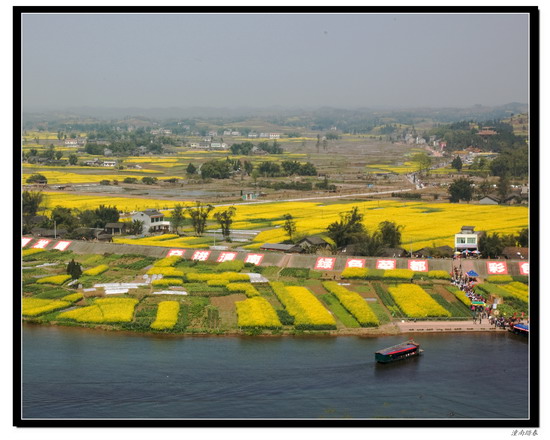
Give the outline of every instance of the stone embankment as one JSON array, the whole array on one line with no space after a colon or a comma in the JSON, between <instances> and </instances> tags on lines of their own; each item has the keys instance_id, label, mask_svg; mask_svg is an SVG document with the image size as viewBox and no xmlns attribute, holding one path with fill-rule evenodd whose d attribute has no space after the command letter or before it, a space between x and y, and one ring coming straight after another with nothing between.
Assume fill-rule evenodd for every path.
<instances>
[{"instance_id":1,"label":"stone embankment","mask_svg":"<svg viewBox=\"0 0 550 440\"><path fill-rule=\"evenodd\" d=\"M491 325L487 319L483 319L481 324L478 322L474 324L472 320L460 321L409 321L397 322L396 324L401 333L423 333L474 332L486 331L493 332L501 332L506 331L505 329Z\"/></svg>"}]
</instances>

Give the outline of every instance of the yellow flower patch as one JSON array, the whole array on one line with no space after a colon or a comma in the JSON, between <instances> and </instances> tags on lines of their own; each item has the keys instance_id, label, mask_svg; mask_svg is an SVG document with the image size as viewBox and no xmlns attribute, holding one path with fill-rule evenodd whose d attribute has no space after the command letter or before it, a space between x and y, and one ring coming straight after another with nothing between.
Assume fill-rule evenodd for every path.
<instances>
[{"instance_id":1,"label":"yellow flower patch","mask_svg":"<svg viewBox=\"0 0 550 440\"><path fill-rule=\"evenodd\" d=\"M173 328L177 321L180 308L179 302L175 301L161 301L158 306L157 313L155 321L151 325L152 329L160 330L164 330Z\"/></svg>"},{"instance_id":2,"label":"yellow flower patch","mask_svg":"<svg viewBox=\"0 0 550 440\"><path fill-rule=\"evenodd\" d=\"M343 278L365 278L368 272L368 268L360 268L348 267L343 270L341 274L342 279Z\"/></svg>"},{"instance_id":3,"label":"yellow flower patch","mask_svg":"<svg viewBox=\"0 0 550 440\"><path fill-rule=\"evenodd\" d=\"M238 326L244 328L280 328L282 325L274 309L266 299L261 297L255 297L240 301L235 302L238 320Z\"/></svg>"},{"instance_id":4,"label":"yellow flower patch","mask_svg":"<svg viewBox=\"0 0 550 440\"><path fill-rule=\"evenodd\" d=\"M37 280L38 285L39 284L48 284L61 285L63 284L70 279L71 279L71 275L65 274L67 275L58 275L41 278Z\"/></svg>"},{"instance_id":5,"label":"yellow flower patch","mask_svg":"<svg viewBox=\"0 0 550 440\"><path fill-rule=\"evenodd\" d=\"M83 271L82 275L94 276L98 275L108 270L109 266L105 264L102 264L84 271Z\"/></svg>"},{"instance_id":6,"label":"yellow flower patch","mask_svg":"<svg viewBox=\"0 0 550 440\"><path fill-rule=\"evenodd\" d=\"M333 281L323 282L323 286L330 292L333 293L343 306L359 323L363 327L378 326L380 323L375 313L362 297L358 293L353 292Z\"/></svg>"},{"instance_id":7,"label":"yellow flower patch","mask_svg":"<svg viewBox=\"0 0 550 440\"><path fill-rule=\"evenodd\" d=\"M175 269L176 268L170 267L153 267L148 270L147 274L152 275L159 274L168 277L177 277L182 278L184 274L183 271Z\"/></svg>"},{"instance_id":8,"label":"yellow flower patch","mask_svg":"<svg viewBox=\"0 0 550 440\"><path fill-rule=\"evenodd\" d=\"M36 316L48 312L68 307L71 303L70 301L56 300L50 299L28 298L22 298L22 314L25 316Z\"/></svg>"},{"instance_id":9,"label":"yellow flower patch","mask_svg":"<svg viewBox=\"0 0 550 440\"><path fill-rule=\"evenodd\" d=\"M271 282L270 284L277 297L291 315L295 317L295 327L299 329L329 329L336 328L336 322L334 318L322 304L307 288L299 286L285 286L280 282Z\"/></svg>"},{"instance_id":10,"label":"yellow flower patch","mask_svg":"<svg viewBox=\"0 0 550 440\"><path fill-rule=\"evenodd\" d=\"M415 318L420 318L446 316L450 317L451 313L438 304L432 297L419 286L415 284L402 284L397 287L390 287L387 289L399 307L408 317Z\"/></svg>"},{"instance_id":11,"label":"yellow flower patch","mask_svg":"<svg viewBox=\"0 0 550 440\"><path fill-rule=\"evenodd\" d=\"M180 278L163 278L156 280L152 281L152 285L155 287L161 287L178 286L182 286L184 281Z\"/></svg>"},{"instance_id":12,"label":"yellow flower patch","mask_svg":"<svg viewBox=\"0 0 550 440\"><path fill-rule=\"evenodd\" d=\"M260 296L260 294L254 286L249 283L230 283L225 286L228 291L233 292L241 292L245 293L247 297L251 298L253 297Z\"/></svg>"},{"instance_id":13,"label":"yellow flower patch","mask_svg":"<svg viewBox=\"0 0 550 440\"><path fill-rule=\"evenodd\" d=\"M59 314L58 318L71 319L80 322L103 323L126 322L132 321L133 317L134 309L139 300L132 298L100 298L95 300L93 305L70 310Z\"/></svg>"}]
</instances>

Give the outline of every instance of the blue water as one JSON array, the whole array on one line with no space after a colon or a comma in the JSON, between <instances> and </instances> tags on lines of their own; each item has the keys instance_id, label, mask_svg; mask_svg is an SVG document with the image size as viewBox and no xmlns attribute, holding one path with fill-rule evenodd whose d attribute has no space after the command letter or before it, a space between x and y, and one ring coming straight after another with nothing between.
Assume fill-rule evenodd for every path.
<instances>
[{"instance_id":1,"label":"blue water","mask_svg":"<svg viewBox=\"0 0 550 440\"><path fill-rule=\"evenodd\" d=\"M294 418L458 418L528 418L528 344L519 337L505 334L440 334L414 335L425 351L421 357L385 365L374 363L374 351L404 341L406 336L371 338L347 337L332 338L324 337L157 337L69 328L27 326L23 327L23 418Z\"/></svg>"}]
</instances>

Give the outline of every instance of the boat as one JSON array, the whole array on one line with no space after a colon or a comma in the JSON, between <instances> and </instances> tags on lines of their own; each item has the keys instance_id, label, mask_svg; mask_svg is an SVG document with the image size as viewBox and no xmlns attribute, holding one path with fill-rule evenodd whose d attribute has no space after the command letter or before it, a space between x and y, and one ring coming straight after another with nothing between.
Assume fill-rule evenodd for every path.
<instances>
[{"instance_id":1,"label":"boat","mask_svg":"<svg viewBox=\"0 0 550 440\"><path fill-rule=\"evenodd\" d=\"M416 343L412 338L407 341L375 352L375 358L377 362L383 363L387 363L418 356L424 351L420 348L420 344Z\"/></svg>"},{"instance_id":2,"label":"boat","mask_svg":"<svg viewBox=\"0 0 550 440\"><path fill-rule=\"evenodd\" d=\"M517 335L528 337L529 333L529 326L530 325L519 323L514 325L508 330L511 332Z\"/></svg>"}]
</instances>

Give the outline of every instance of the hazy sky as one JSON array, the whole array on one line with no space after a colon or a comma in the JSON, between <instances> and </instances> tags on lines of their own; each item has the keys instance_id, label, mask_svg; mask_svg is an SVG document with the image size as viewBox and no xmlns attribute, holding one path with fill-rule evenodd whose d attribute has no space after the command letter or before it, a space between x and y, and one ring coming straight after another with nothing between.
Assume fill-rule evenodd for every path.
<instances>
[{"instance_id":1,"label":"hazy sky","mask_svg":"<svg viewBox=\"0 0 550 440\"><path fill-rule=\"evenodd\" d=\"M27 111L37 107L55 108L89 106L112 107L169 107L207 106L211 107L326 106L344 107L395 106L399 107L497 105L514 101L526 103L528 96L528 16L524 14L473 15L367 14L146 14L101 15L87 14L28 14L23 16L22 50L23 106Z\"/></svg>"}]
</instances>

